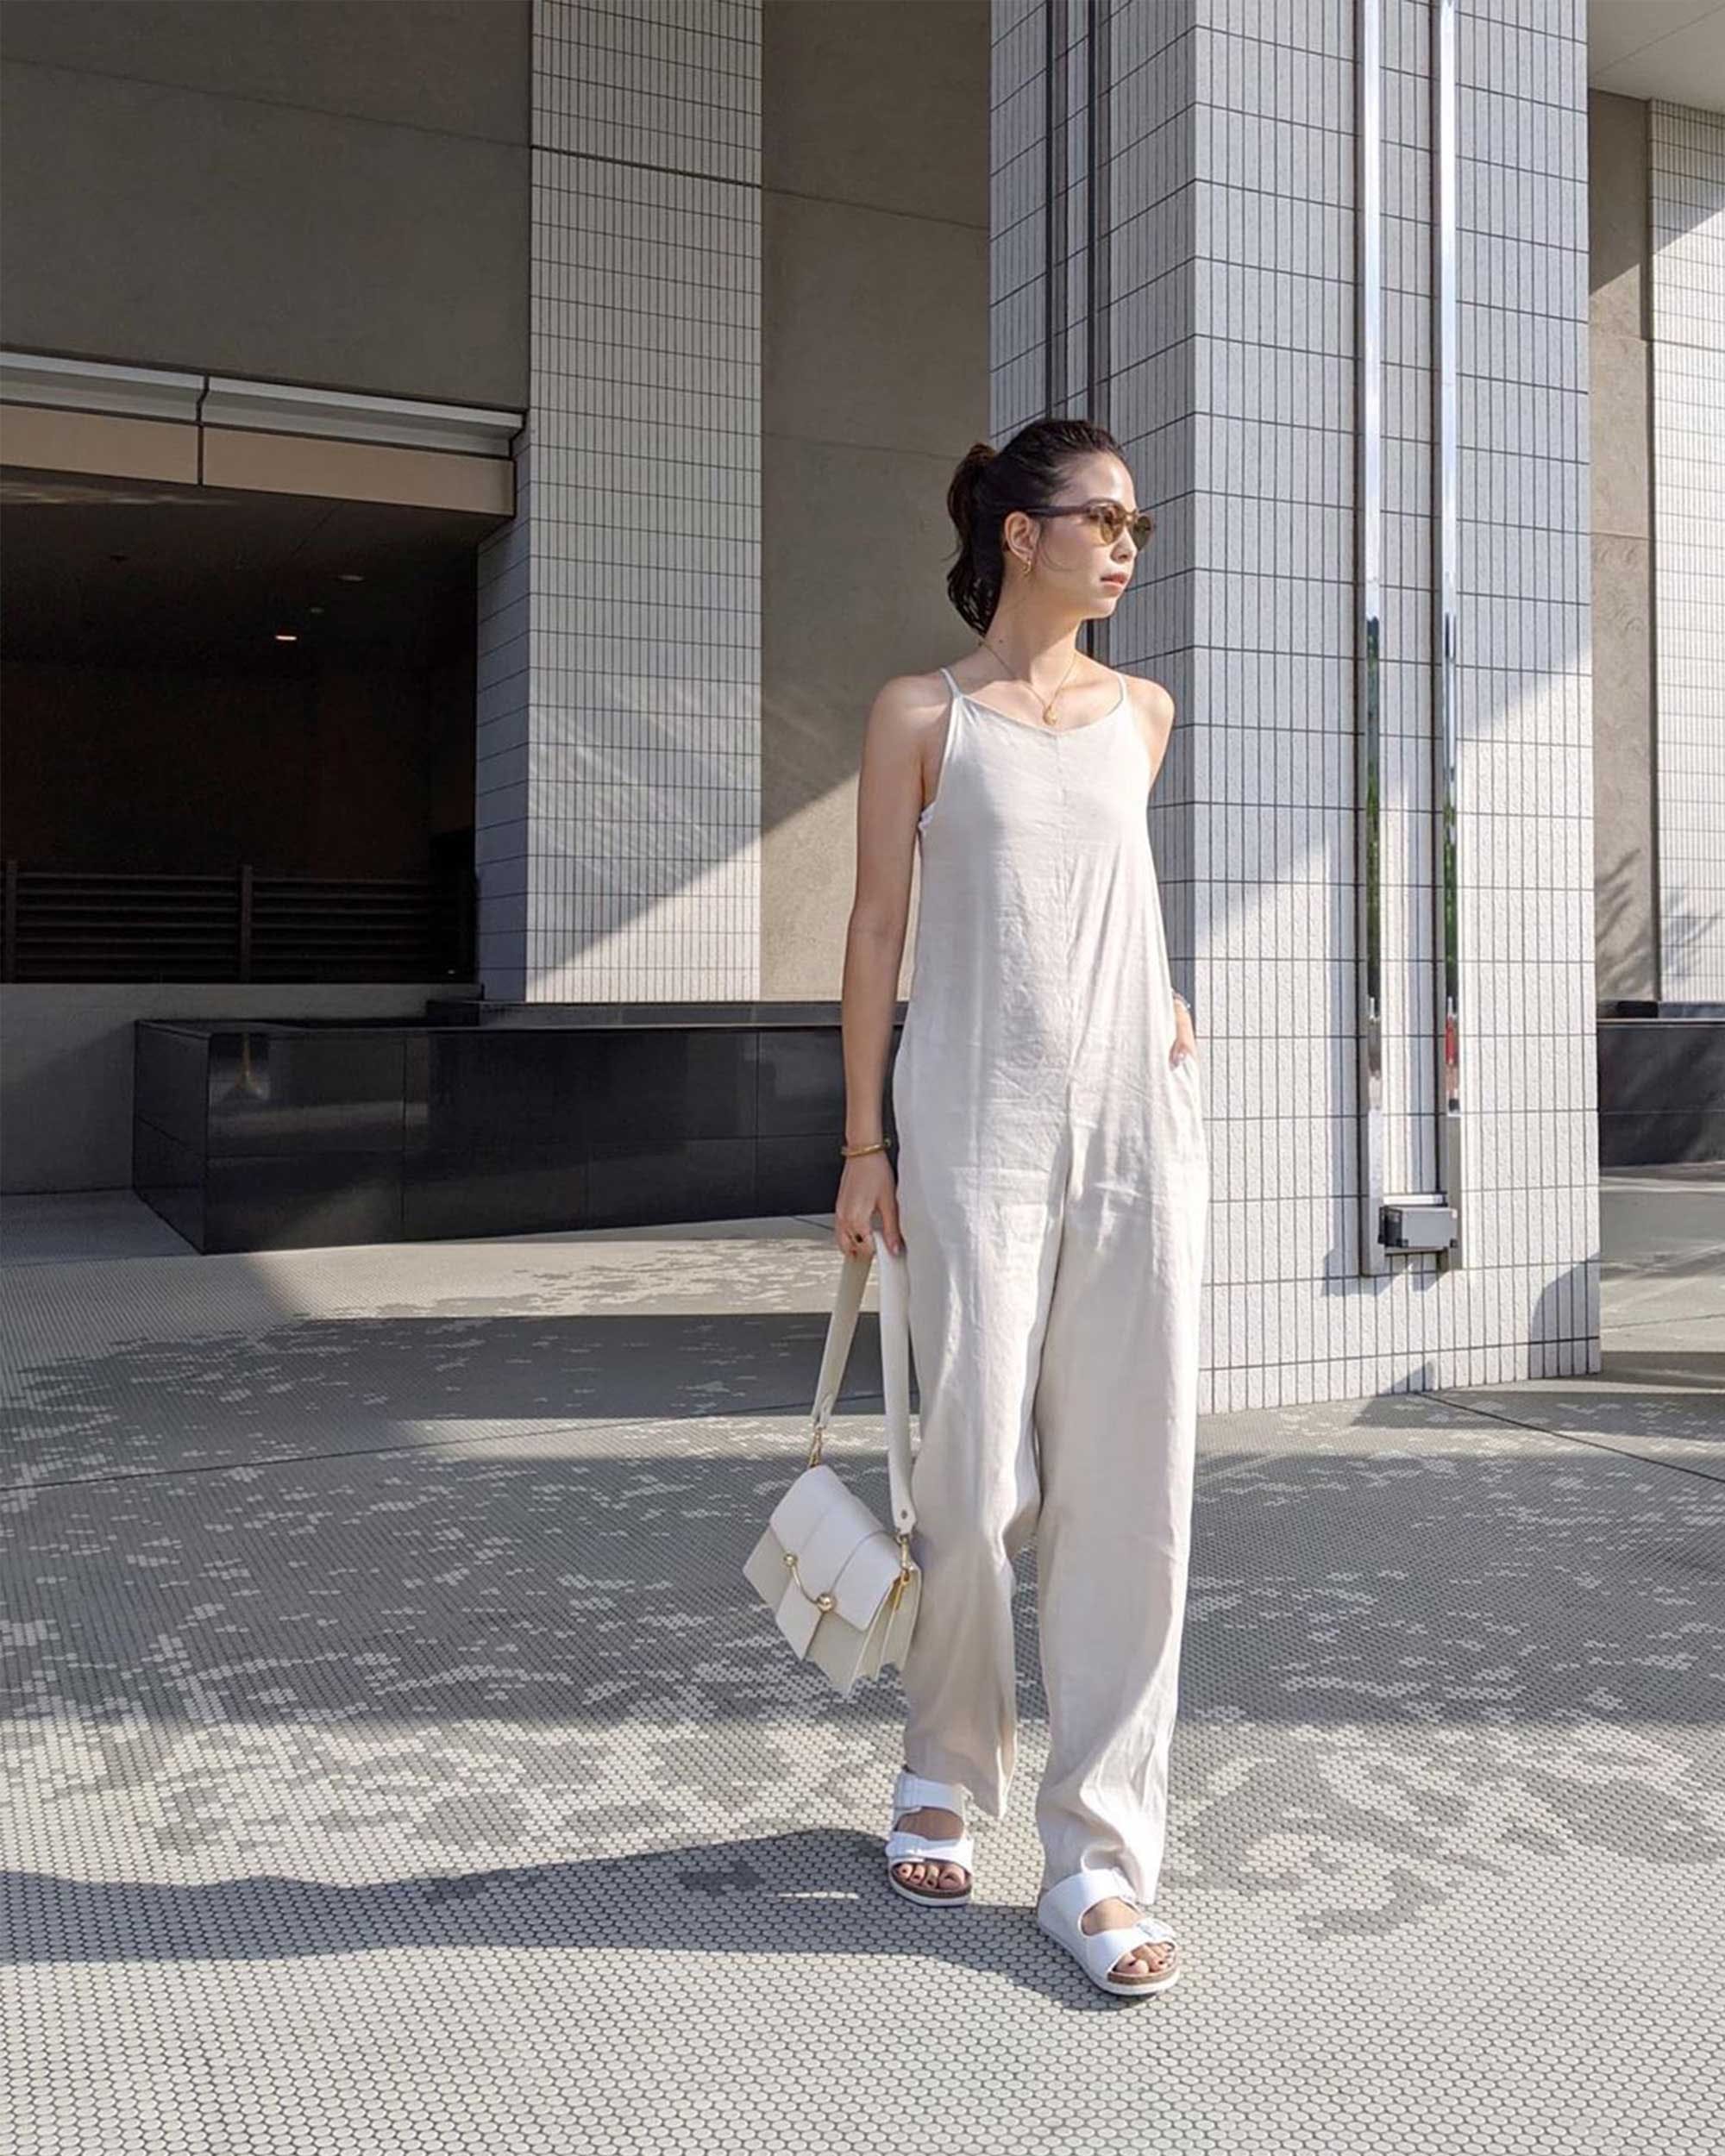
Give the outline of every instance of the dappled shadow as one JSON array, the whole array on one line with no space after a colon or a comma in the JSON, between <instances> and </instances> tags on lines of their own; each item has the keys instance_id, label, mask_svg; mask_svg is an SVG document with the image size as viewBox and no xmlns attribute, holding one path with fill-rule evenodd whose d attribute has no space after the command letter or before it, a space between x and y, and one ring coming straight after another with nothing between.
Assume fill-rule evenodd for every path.
<instances>
[{"instance_id":1,"label":"dappled shadow","mask_svg":"<svg viewBox=\"0 0 1725 2156\"><path fill-rule=\"evenodd\" d=\"M761 1831L797 1832L850 1802L861 1773L886 1793L902 1708L894 1678L842 1702L787 1650L739 1576L743 1557L800 1460L801 1412L784 1415L782 1446L755 1416L621 1434L598 1425L480 1442L41 1489L13 1525L11 1786L46 1816L42 1849L131 1847L134 1872L181 1866L237 1875L223 1888L54 1886L30 1951L64 1952L111 1895L181 1911L141 1938L199 1937L196 1911L226 1908L238 1931L271 1894L310 1913L307 1941L401 1921L418 1877L453 1867L488 1902L501 1865L580 1867L648 1846L724 1871ZM1725 1856L1725 1485L1513 1430L1458 1445L1430 1403L1402 1401L1394 1425L1277 1451L1207 1451L1200 1465L1168 1881L1310 1898L1310 1934L1380 1931L1414 1919L1465 1877L1585 1847L1686 1866ZM832 1454L867 1501L887 1508L878 1428L847 1422ZM1032 1546L1019 1560L1020 1708L1040 1725ZM642 1943L687 1950L687 1908L643 1900ZM323 1871L336 1851L356 1891L278 1883L285 1852ZM512 1904L556 1936L568 1898L551 1875ZM842 1839L813 1836L815 1891L850 1881ZM1334 1886L1342 1871L1377 1883L1366 1903ZM827 1769L811 1790L806 1754L825 1745Z\"/></svg>"},{"instance_id":2,"label":"dappled shadow","mask_svg":"<svg viewBox=\"0 0 1725 2156\"><path fill-rule=\"evenodd\" d=\"M625 1420L684 1420L723 1413L808 1413L831 1311L661 1313L638 1309L596 1316L475 1313L469 1307L458 1314L292 1319L260 1332L129 1342L88 1357L58 1356L18 1374L15 1427L3 1480L16 1488L111 1475L261 1463L387 1448L461 1433ZM878 1316L861 1313L841 1399L880 1399Z\"/></svg>"}]
</instances>

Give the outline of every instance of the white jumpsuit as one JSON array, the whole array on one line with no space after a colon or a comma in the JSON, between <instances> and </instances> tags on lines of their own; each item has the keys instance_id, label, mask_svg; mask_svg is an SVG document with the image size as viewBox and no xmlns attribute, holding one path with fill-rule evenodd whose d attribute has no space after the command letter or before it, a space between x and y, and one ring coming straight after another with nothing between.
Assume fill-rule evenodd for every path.
<instances>
[{"instance_id":1,"label":"white jumpsuit","mask_svg":"<svg viewBox=\"0 0 1725 2156\"><path fill-rule=\"evenodd\" d=\"M1046 1888L1082 1867L1118 1865L1146 1904L1159 1883L1187 1574L1210 1163L1196 1063L1169 1065L1176 1023L1160 895L1146 824L1151 762L1125 693L1106 718L1066 731L1038 728L969 699L943 668L952 698L936 793L919 820L921 883L911 988L891 1083L921 1440L912 1476L923 1601L902 1674L907 1713L903 1758L914 1773L960 1783L989 1816L1002 1816L1017 1758L1012 1559L1036 1540L1042 1666L1051 1748L1036 1803Z\"/></svg>"}]
</instances>

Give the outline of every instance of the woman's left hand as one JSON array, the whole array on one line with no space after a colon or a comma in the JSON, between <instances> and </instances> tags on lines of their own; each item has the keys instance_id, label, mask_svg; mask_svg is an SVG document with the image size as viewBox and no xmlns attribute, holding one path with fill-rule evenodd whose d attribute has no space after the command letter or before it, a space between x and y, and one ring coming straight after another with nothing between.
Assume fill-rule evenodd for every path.
<instances>
[{"instance_id":1,"label":"woman's left hand","mask_svg":"<svg viewBox=\"0 0 1725 2156\"><path fill-rule=\"evenodd\" d=\"M1187 1056L1195 1056L1197 1052L1196 1040L1189 1012L1185 1005L1176 1002L1174 1006L1176 1032L1176 1038L1170 1054L1170 1066L1176 1066Z\"/></svg>"}]
</instances>

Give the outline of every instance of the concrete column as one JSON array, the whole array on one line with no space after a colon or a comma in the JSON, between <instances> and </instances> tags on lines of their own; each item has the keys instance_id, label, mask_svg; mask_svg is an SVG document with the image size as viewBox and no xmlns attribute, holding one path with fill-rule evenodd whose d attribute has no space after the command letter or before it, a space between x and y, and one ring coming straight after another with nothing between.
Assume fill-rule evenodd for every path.
<instances>
[{"instance_id":1,"label":"concrete column","mask_svg":"<svg viewBox=\"0 0 1725 2156\"><path fill-rule=\"evenodd\" d=\"M1430 1256L1362 1275L1357 1190L1356 686L1356 6L1238 0L1001 0L995 11L993 272L994 439L1044 410L1088 414L1112 426L1160 527L1103 655L1170 688L1180 715L1150 812L1176 970L1195 986L1215 1171L1205 1358L1215 1410L1595 1368L1597 1318L1588 509L1585 19L1578 0L1470 0L1458 16L1461 561L1458 592L1466 1265L1442 1271ZM1434 941L1431 11L1426 5L1383 9L1384 243L1383 1090L1388 1188L1430 1190L1436 1172Z\"/></svg>"},{"instance_id":2,"label":"concrete column","mask_svg":"<svg viewBox=\"0 0 1725 2156\"><path fill-rule=\"evenodd\" d=\"M710 0L699 9L597 9L569 0L535 0L533 16L530 417L518 454L518 514L481 558L476 830L481 973L487 997L535 1002L750 999L757 994L760 760L760 128L758 0Z\"/></svg>"},{"instance_id":3,"label":"concrete column","mask_svg":"<svg viewBox=\"0 0 1725 2156\"><path fill-rule=\"evenodd\" d=\"M1725 116L1655 98L1649 107L1655 684L1660 996L1669 1001L1725 1001Z\"/></svg>"}]
</instances>

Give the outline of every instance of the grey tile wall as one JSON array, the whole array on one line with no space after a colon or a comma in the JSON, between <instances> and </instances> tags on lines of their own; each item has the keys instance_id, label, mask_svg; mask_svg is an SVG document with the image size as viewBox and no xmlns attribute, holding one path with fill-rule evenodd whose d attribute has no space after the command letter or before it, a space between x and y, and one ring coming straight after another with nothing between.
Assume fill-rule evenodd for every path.
<instances>
[{"instance_id":1,"label":"grey tile wall","mask_svg":"<svg viewBox=\"0 0 1725 2156\"><path fill-rule=\"evenodd\" d=\"M1113 629L1113 661L1164 682L1181 713L1150 811L1175 969L1195 984L1214 1174L1204 1350L1208 1408L1221 1410L1597 1368L1598 1294L1589 642L1584 22L1580 0L1481 0L1458 16L1463 1068L1468 1264L1396 1259L1387 1275L1362 1275L1358 1222L1354 623L1356 9L1352 0L1113 0L1107 6L1107 417L1160 529ZM1433 799L1431 4L1387 0L1384 10L1386 1115L1389 1188L1428 1189L1436 1174ZM1084 143L1090 10L1054 0L1072 116L1064 202L1046 216L1047 19L1042 0L995 0L993 91L993 421L997 442L1043 410L1088 410L1083 336L1063 338L1063 371L1044 350L1051 229L1070 295L1085 291Z\"/></svg>"},{"instance_id":2,"label":"grey tile wall","mask_svg":"<svg viewBox=\"0 0 1725 2156\"><path fill-rule=\"evenodd\" d=\"M760 32L758 0L617 7L535 0L533 25L531 413L518 454L518 516L486 549L480 566L477 849L481 970L488 995L536 1002L746 999L757 995L760 789Z\"/></svg>"},{"instance_id":3,"label":"grey tile wall","mask_svg":"<svg viewBox=\"0 0 1725 2156\"><path fill-rule=\"evenodd\" d=\"M1661 995L1672 1000L1725 1000L1725 117L1656 99L1649 110L1653 421L1654 636Z\"/></svg>"},{"instance_id":4,"label":"grey tile wall","mask_svg":"<svg viewBox=\"0 0 1725 2156\"><path fill-rule=\"evenodd\" d=\"M1460 583L1464 1138L1476 1244L1467 1275L1435 1301L1437 1366L1463 1383L1589 1372L1600 1367L1590 619L1591 485L1588 391L1586 16L1580 0L1494 0L1460 9Z\"/></svg>"}]
</instances>

